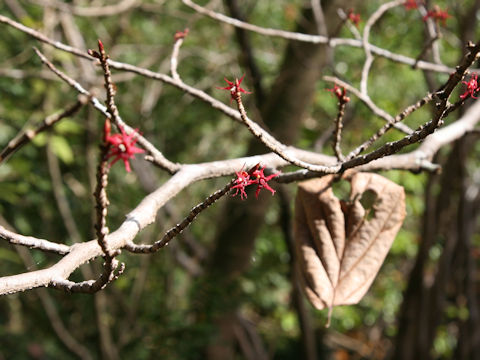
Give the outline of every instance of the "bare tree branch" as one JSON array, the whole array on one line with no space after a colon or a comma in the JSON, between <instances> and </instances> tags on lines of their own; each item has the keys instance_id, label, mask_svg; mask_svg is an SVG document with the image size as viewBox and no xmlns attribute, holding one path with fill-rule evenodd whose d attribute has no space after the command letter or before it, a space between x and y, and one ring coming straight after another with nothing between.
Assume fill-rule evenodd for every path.
<instances>
[{"instance_id":1,"label":"bare tree branch","mask_svg":"<svg viewBox=\"0 0 480 360\"><path fill-rule=\"evenodd\" d=\"M368 96L368 91L367 87L368 83L368 75L370 71L374 59L372 55L371 46L369 42L369 38L371 29L376 22L390 9L397 6L402 4L405 1L401 0L396 0L391 2L381 5L368 19L363 31L362 40L362 44L366 55L366 59L363 66L361 79L360 84L360 89L362 93Z\"/></svg>"},{"instance_id":2,"label":"bare tree branch","mask_svg":"<svg viewBox=\"0 0 480 360\"><path fill-rule=\"evenodd\" d=\"M278 37L286 39L319 44L326 44L331 47L344 46L349 46L358 48L362 48L363 44L361 40L353 39L335 38L329 39L328 37L320 35L312 35L262 27L243 22L215 12L205 8L189 0L182 0L183 3L198 12L219 21L267 36ZM412 66L416 63L415 59L404 55L396 54L389 51L370 44L369 47L370 51L375 54L397 62ZM437 72L452 73L455 69L439 64L436 64L424 61L419 61L416 67L419 69L429 70ZM0 17L0 22L3 20Z\"/></svg>"},{"instance_id":3,"label":"bare tree branch","mask_svg":"<svg viewBox=\"0 0 480 360\"><path fill-rule=\"evenodd\" d=\"M178 62L178 58L181 45L182 46L184 39L188 34L189 30L187 27L183 32L181 31L177 32L175 35L174 40L175 40L173 49L171 57L171 65L170 69L172 76L174 80L181 81L180 77L177 71Z\"/></svg>"},{"instance_id":4,"label":"bare tree branch","mask_svg":"<svg viewBox=\"0 0 480 360\"><path fill-rule=\"evenodd\" d=\"M100 111L109 119L112 115L108 110L98 99L93 96L77 82L59 70L38 50L34 49L37 54L40 58L47 66L52 71L76 90L82 94L87 96L90 102L96 109ZM138 141L150 154L154 162L171 173L173 173L179 169L180 165L171 162L163 156L163 154L153 145L149 141L139 134L137 134L136 137ZM128 134L134 131L134 129L127 125L118 114L115 118L116 124L124 129Z\"/></svg>"},{"instance_id":5,"label":"bare tree branch","mask_svg":"<svg viewBox=\"0 0 480 360\"><path fill-rule=\"evenodd\" d=\"M466 56L454 70L442 65L418 61L419 68L440 72L454 71L446 83L433 94L429 94L394 117L379 109L368 96L367 81L373 54L410 64L416 61L378 48L367 42L371 28L384 12L403 2L393 1L382 6L369 18L361 41L353 39L329 39L325 36L295 33L257 27L208 10L195 4L189 0L182 0L185 4L204 14L239 27L268 35L335 46L344 45L364 48L367 56L362 77L361 92L350 86L351 90L369 106L375 114L387 120L387 124L381 128L369 139L354 150L343 160L290 147L282 143L247 116L240 94L239 80L229 89L238 106L238 112L200 90L183 82L177 72L177 61L181 39L176 41L171 64L172 77L132 65L107 59L102 50L99 59L103 69L107 94L107 106L103 105L76 81L56 68L43 54L36 50L37 54L50 70L80 93L88 97L88 101L104 115L131 134L134 130L121 119L114 101L114 91L110 68L126 71L169 84L202 101L245 126L274 153L195 164L177 164L167 160L157 148L143 137L138 136L138 141L149 153L149 158L173 175L157 189L144 198L127 216L126 220L113 232L107 233L105 219L107 201L104 192L106 185L106 172L99 168L97 195L99 203L97 239L68 246L56 244L45 240L14 234L0 227L0 237L12 243L66 255L50 268L0 278L0 294L7 294L39 287L50 287L70 292L83 292L92 293L101 289L108 283L116 279L125 269L114 257L122 248L137 253L150 253L159 250L191 223L199 213L229 192L236 180L232 180L223 188L212 194L203 202L192 209L188 216L165 234L163 238L151 245L137 245L133 242L139 232L154 221L157 213L167 202L187 187L201 180L223 176L230 176L244 167L250 168L260 163L274 169L293 164L303 168L299 171L280 175L274 180L288 182L329 173L341 174L349 169L368 170L406 169L411 170L436 170L436 165L431 163L434 154L444 145L459 138L469 131L480 121L478 105L474 106L460 120L434 133L449 113L464 103L464 99L452 105L449 101L449 97L478 56L480 45L469 44ZM400 139L383 145L364 155L359 155L387 131L414 111L435 98L436 106L432 119L420 126L414 131L404 127L407 135ZM28 34L41 41L85 59L93 60L91 56L78 49L53 40L36 31L0 15L0 21ZM87 262L101 256L105 257L104 271L97 279L76 283L68 279L72 273ZM393 155L407 146L423 141L422 146L410 153L399 155ZM335 150L338 158L342 158L339 148L340 128L338 124ZM21 145L13 144L8 151L12 152ZM105 151L101 163L106 166L107 157Z\"/></svg>"},{"instance_id":6,"label":"bare tree branch","mask_svg":"<svg viewBox=\"0 0 480 360\"><path fill-rule=\"evenodd\" d=\"M131 252L138 253L152 253L167 245L169 241L182 232L187 226L191 224L198 214L212 205L219 199L230 191L236 180L235 178L223 188L210 195L206 200L194 207L186 218L181 222L166 232L162 239L151 245L137 245L132 242L126 245L125 249Z\"/></svg>"},{"instance_id":7,"label":"bare tree branch","mask_svg":"<svg viewBox=\"0 0 480 360\"><path fill-rule=\"evenodd\" d=\"M29 236L24 236L10 231L1 226L0 227L0 238L5 240L12 244L24 246L34 249L38 249L63 255L67 254L71 251L71 247L63 244L54 243L50 241Z\"/></svg>"}]
</instances>

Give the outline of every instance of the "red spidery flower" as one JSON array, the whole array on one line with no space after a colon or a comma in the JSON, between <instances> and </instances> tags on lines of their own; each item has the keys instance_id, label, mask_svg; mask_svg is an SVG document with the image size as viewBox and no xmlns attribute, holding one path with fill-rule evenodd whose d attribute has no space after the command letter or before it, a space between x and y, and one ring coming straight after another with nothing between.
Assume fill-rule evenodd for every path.
<instances>
[{"instance_id":1,"label":"red spidery flower","mask_svg":"<svg viewBox=\"0 0 480 360\"><path fill-rule=\"evenodd\" d=\"M240 172L236 172L237 180L236 178L235 185L231 187L233 188L231 189L237 189L236 193L231 196L236 196L240 191L240 196L242 200L246 199L247 195L245 191L245 187L253 183L248 172L241 170Z\"/></svg>"},{"instance_id":2,"label":"red spidery flower","mask_svg":"<svg viewBox=\"0 0 480 360\"><path fill-rule=\"evenodd\" d=\"M461 82L467 86L466 91L459 97L463 100L466 98L471 97L475 99L478 99L474 95L476 92L480 90L480 89L479 85L477 81L478 77L477 73L473 73L471 76L469 81L463 81Z\"/></svg>"},{"instance_id":3,"label":"red spidery flower","mask_svg":"<svg viewBox=\"0 0 480 360\"><path fill-rule=\"evenodd\" d=\"M231 95L231 100L234 100L239 92L247 94L251 94L251 92L244 89L240 86L240 85L243 80L245 75L243 75L240 79L234 78L236 79L232 82L225 78L224 79L228 84L228 86L224 87L217 87L217 89L225 90L229 90Z\"/></svg>"},{"instance_id":4,"label":"red spidery flower","mask_svg":"<svg viewBox=\"0 0 480 360\"><path fill-rule=\"evenodd\" d=\"M257 184L257 188L255 194L255 195L257 199L260 192L262 188L264 188L269 191L274 195L275 191L274 189L269 186L268 181L269 181L280 174L278 173L273 174L266 176L264 174L265 165L263 168L259 169L260 165L258 163L254 171L252 172L253 182L251 183L255 183Z\"/></svg>"},{"instance_id":5,"label":"red spidery flower","mask_svg":"<svg viewBox=\"0 0 480 360\"><path fill-rule=\"evenodd\" d=\"M326 91L330 91L333 95L337 97L340 102L342 102L346 103L350 101L350 98L346 96L346 90L344 87L340 88L336 83L334 86L334 88L330 89L326 89Z\"/></svg>"},{"instance_id":6,"label":"red spidery flower","mask_svg":"<svg viewBox=\"0 0 480 360\"><path fill-rule=\"evenodd\" d=\"M260 164L256 164L249 172L242 170L236 173L237 178L235 181L235 185L231 188L238 190L231 196L235 196L239 193L242 200L246 199L247 195L245 191L245 187L253 184L257 184L257 188L255 194L257 199L260 192L263 188L271 192L273 196L275 191L267 182L280 174L278 173L273 174L265 176L264 172L265 166L260 169Z\"/></svg>"},{"instance_id":7,"label":"red spidery flower","mask_svg":"<svg viewBox=\"0 0 480 360\"><path fill-rule=\"evenodd\" d=\"M348 12L347 16L350 21L357 27L358 27L360 20L361 22L360 14L355 14L353 11L353 9L349 9Z\"/></svg>"},{"instance_id":8,"label":"red spidery flower","mask_svg":"<svg viewBox=\"0 0 480 360\"><path fill-rule=\"evenodd\" d=\"M405 0L407 1L403 4L406 9L409 10L417 9L418 7L417 1L415 0Z\"/></svg>"},{"instance_id":9,"label":"red spidery flower","mask_svg":"<svg viewBox=\"0 0 480 360\"><path fill-rule=\"evenodd\" d=\"M429 18L433 18L432 19L438 22L442 22L443 26L444 25L446 24L446 20L452 16L448 14L447 10L442 10L436 5L435 5L433 10L428 11L426 15L423 17L423 21L425 21Z\"/></svg>"},{"instance_id":10,"label":"red spidery flower","mask_svg":"<svg viewBox=\"0 0 480 360\"><path fill-rule=\"evenodd\" d=\"M184 31L177 31L174 35L174 40L177 41L181 39L183 39L187 36L189 32L189 28L185 28Z\"/></svg>"},{"instance_id":11,"label":"red spidery flower","mask_svg":"<svg viewBox=\"0 0 480 360\"><path fill-rule=\"evenodd\" d=\"M140 153L144 153L144 150L135 146L137 140L136 136L138 132L138 129L135 129L131 134L127 134L124 129L120 126L121 133L110 135L111 130L110 121L107 119L104 126L104 142L110 146L109 154L107 155L108 159L114 158L110 165L111 166L121 159L124 163L126 171L130 173L131 168L128 160L134 158L134 155Z\"/></svg>"}]
</instances>

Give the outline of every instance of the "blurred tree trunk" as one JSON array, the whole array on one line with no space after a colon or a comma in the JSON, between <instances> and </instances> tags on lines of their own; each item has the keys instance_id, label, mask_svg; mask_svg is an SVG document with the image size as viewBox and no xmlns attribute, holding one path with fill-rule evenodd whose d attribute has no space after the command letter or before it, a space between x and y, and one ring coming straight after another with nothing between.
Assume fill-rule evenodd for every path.
<instances>
[{"instance_id":1,"label":"blurred tree trunk","mask_svg":"<svg viewBox=\"0 0 480 360\"><path fill-rule=\"evenodd\" d=\"M236 198L229 198L222 212L224 216L218 222L218 229L214 239L214 249L204 277L201 281L202 298L197 305L197 314L208 324L214 324L213 334L207 350L208 359L226 359L233 358L235 343L233 327L236 311L241 301L239 288L237 282L238 278L249 266L256 237L264 221L264 216L270 202L270 196L263 194L258 200L252 199L243 202ZM279 74L264 104L258 104L262 123L281 141L287 144L295 143L302 119L312 101L315 90L316 83L329 60L324 46L292 41L288 44ZM299 15L296 31L307 33L317 33L317 29L310 6L310 1L306 1L303 9ZM335 10L343 5L353 6L352 1L323 1L323 7L328 29L335 29L340 21ZM249 145L248 154L264 153L267 149L256 139L252 139Z\"/></svg>"},{"instance_id":2,"label":"blurred tree trunk","mask_svg":"<svg viewBox=\"0 0 480 360\"><path fill-rule=\"evenodd\" d=\"M478 208L478 196L473 201L467 191L468 177L467 169L468 157L475 143L467 137L455 143L454 148L450 153L441 176L431 175L426 190L426 209L424 215L422 236L418 254L408 282L398 320L398 331L392 358L400 360L407 359L434 359L433 347L439 326L443 325L450 329L454 328L459 329L462 335L459 339L456 359L479 359L479 329L478 302L474 285L477 272L475 268L471 242L475 229L478 212L472 210ZM443 248L441 256L436 263L430 259L431 250L439 244ZM447 306L453 306L457 309L453 319L447 317L445 313ZM461 320L461 308L468 309L469 316ZM435 195L435 189L439 187L440 191Z\"/></svg>"},{"instance_id":3,"label":"blurred tree trunk","mask_svg":"<svg viewBox=\"0 0 480 360\"><path fill-rule=\"evenodd\" d=\"M472 197L472 187L467 165L476 140L473 136L466 136L455 143L443 167L442 175L430 175L425 193L425 208L421 240L415 264L410 275L398 319L398 330L392 354L392 359L434 359L433 349L435 338L440 326L454 328L458 333L455 359L480 359L480 317L476 283L479 276L475 261L475 255L472 250L472 237L478 229L478 212L480 198L478 194ZM480 0L474 0L469 8L460 6L455 9L463 44L473 39L477 22L475 15L480 7ZM440 258L436 263L430 259L431 250L436 246L442 246L443 250ZM453 319L446 318L445 309L451 305L457 308L457 312ZM469 311L465 318L459 315L466 310Z\"/></svg>"},{"instance_id":4,"label":"blurred tree trunk","mask_svg":"<svg viewBox=\"0 0 480 360\"><path fill-rule=\"evenodd\" d=\"M479 270L476 264L479 254L472 245L472 240L474 235L479 233L478 218L480 214L480 185L464 181L462 184L462 196L460 200L457 219L458 225L459 250L456 256L455 262L464 271L457 271L455 274L454 284L457 289L457 305L467 309L468 313L463 312L463 316L459 316L458 323L459 330L457 347L455 353L454 359L463 359L480 360L480 321L478 287L478 280L480 276Z\"/></svg>"},{"instance_id":5,"label":"blurred tree trunk","mask_svg":"<svg viewBox=\"0 0 480 360\"><path fill-rule=\"evenodd\" d=\"M313 360L318 359L318 349L317 342L315 338L315 329L313 323L312 318L306 305L306 300L301 289L299 277L301 276L296 265L298 260L295 251L295 246L293 234L293 216L290 205L293 200L286 187L279 187L278 192L280 207L280 220L282 231L288 252L290 256L290 272L289 276L292 283L291 295L292 306L296 312L298 321L302 336L302 345L303 355L298 357L307 360Z\"/></svg>"}]
</instances>

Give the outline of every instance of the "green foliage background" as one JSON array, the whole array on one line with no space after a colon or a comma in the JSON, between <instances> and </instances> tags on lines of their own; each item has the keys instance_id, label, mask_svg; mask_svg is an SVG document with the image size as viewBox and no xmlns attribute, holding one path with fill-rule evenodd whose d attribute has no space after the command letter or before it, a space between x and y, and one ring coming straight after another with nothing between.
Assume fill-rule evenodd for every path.
<instances>
[{"instance_id":1,"label":"green foliage background","mask_svg":"<svg viewBox=\"0 0 480 360\"><path fill-rule=\"evenodd\" d=\"M191 351L203 341L202 334L209 330L196 327L191 309L202 293L197 282L174 260L173 249L168 248L148 258L123 253L120 258L128 265L125 274L104 291L108 302L107 311L97 317L94 297L89 295L71 295L48 290L66 327L97 358L101 357L97 321L106 321L123 358L147 359L152 358L197 358ZM59 242L73 243L56 204L46 153L47 147L59 161L65 194L83 241L93 239L91 174L104 118L89 108L85 108L23 148L0 167L0 215L20 233ZM245 73L238 63L238 51L232 27L195 14L177 1L142 1L145 6L113 17L91 18L74 17L88 48L94 48L99 36L113 59L167 73L174 32L189 27L190 33L182 47L179 70L184 81L226 102L229 95L215 88L222 85L223 77L231 78ZM172 161L192 163L243 156L250 135L248 131L205 104L171 87L137 76L122 81L123 74L116 72L117 102L122 117L133 127L137 127ZM4 147L18 132L29 128L75 101L77 94L65 84L51 76L31 50L33 46L41 48L53 62L82 82L77 60L71 55L41 44L15 29L0 24L0 69L19 69L29 76L19 79L4 74L0 76L0 148ZM408 273L416 253L424 202L423 193L427 175L393 171L382 174L405 187L407 195L407 218L380 273L369 292L359 305L335 308L330 330L323 330L327 313L310 310L318 332L344 333L361 342L366 341L366 332L377 324L382 331L380 346L385 350L396 331L395 322ZM290 258L279 225L279 205L275 202L269 210L248 271L240 280L242 292L239 296L241 314L254 321L261 336L276 359L294 359L300 346L298 321L291 303ZM30 359L39 351L47 358L74 358L58 339L37 296L37 290L0 298L0 358ZM369 81L372 99L389 113L395 114L424 95L428 91L420 71L382 59L376 59ZM422 46L423 24L419 15L398 7L385 16L372 33L372 43L415 58ZM114 230L147 193L140 185L134 173L127 175L120 164L112 168L109 190L109 227ZM332 86L319 80L314 103L302 125L302 135L297 145L311 150L320 135L327 130L336 114L336 101L324 89ZM302 1L242 1L250 22L268 27L292 30ZM251 33L256 59L263 73L265 89L269 88L277 75L286 41ZM353 97L348 110L353 119L345 126L344 153L352 149L383 124L358 100ZM340 47L335 52L335 71L354 85L358 86L364 54L361 49ZM228 180L224 178L199 182L175 198L171 204L180 216ZM214 206L200 216L190 229L192 236L208 250L221 206ZM440 46L444 63L454 65L462 53L455 34L458 26L455 16L449 19ZM25 1L20 1L27 15L17 20L44 33L46 19L56 13ZM25 265L13 247L2 244L0 248L0 272L2 276L24 272ZM153 241L178 220L162 212L156 224L141 234L139 241ZM435 349L440 356L447 356L456 342L446 330L439 332ZM44 268L58 261L58 256L32 251L35 267ZM430 109L424 108L409 118L408 125L412 127L427 121ZM155 104L148 112L141 111L147 97L156 87L160 88ZM359 9L364 19L383 1L370 1ZM89 85L102 97L102 77L97 68L97 80ZM159 170L153 170L155 184L160 185L168 178ZM65 35L59 25L49 35L65 42ZM7 4L0 1L0 13L15 18ZM135 296L136 286L143 278L145 282L140 298ZM439 2L455 13L459 8L452 2ZM399 134L392 132L381 141L397 139ZM445 81L448 75L436 75L438 81ZM320 150L331 154L329 143ZM293 195L296 187L292 183L287 190ZM342 29L341 36L351 36L347 29ZM98 272L101 263L97 260L94 265ZM78 271L73 278L79 280L82 276ZM432 262L439 255L432 251Z\"/></svg>"}]
</instances>

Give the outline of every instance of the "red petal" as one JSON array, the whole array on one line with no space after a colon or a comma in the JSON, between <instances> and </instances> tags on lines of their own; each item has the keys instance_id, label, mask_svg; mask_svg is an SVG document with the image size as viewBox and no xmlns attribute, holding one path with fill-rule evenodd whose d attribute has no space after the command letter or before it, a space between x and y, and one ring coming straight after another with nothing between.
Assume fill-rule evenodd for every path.
<instances>
[{"instance_id":1,"label":"red petal","mask_svg":"<svg viewBox=\"0 0 480 360\"><path fill-rule=\"evenodd\" d=\"M131 172L131 170L129 162L127 159L123 158L124 163L126 171L129 172Z\"/></svg>"},{"instance_id":2,"label":"red petal","mask_svg":"<svg viewBox=\"0 0 480 360\"><path fill-rule=\"evenodd\" d=\"M104 46L101 40L99 38L98 40L98 46L100 51L103 52L104 52Z\"/></svg>"},{"instance_id":3,"label":"red petal","mask_svg":"<svg viewBox=\"0 0 480 360\"><path fill-rule=\"evenodd\" d=\"M233 86L234 84L234 82L229 81L225 76L224 79L230 86Z\"/></svg>"}]
</instances>

